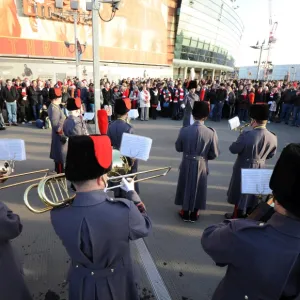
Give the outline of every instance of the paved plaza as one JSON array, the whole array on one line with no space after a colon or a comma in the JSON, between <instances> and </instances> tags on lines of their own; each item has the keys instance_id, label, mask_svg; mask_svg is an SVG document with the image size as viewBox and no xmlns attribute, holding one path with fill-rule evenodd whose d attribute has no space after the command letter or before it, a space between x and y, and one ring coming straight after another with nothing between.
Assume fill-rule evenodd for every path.
<instances>
[{"instance_id":1,"label":"paved plaza","mask_svg":"<svg viewBox=\"0 0 300 300\"><path fill-rule=\"evenodd\" d=\"M141 162L138 170L146 170L164 166L171 166L173 170L165 177L147 181L141 184L141 197L153 222L153 232L145 241L149 251L173 300L202 300L211 299L214 290L225 272L225 268L216 267L210 258L202 250L200 238L204 229L211 224L221 222L225 212L232 211L232 207L226 202L226 193L230 179L235 156L229 153L228 147L238 137L239 133L228 129L226 121L219 123L207 122L206 125L214 127L218 133L221 155L215 160L209 162L210 173L208 183L207 210L201 214L200 220L194 224L182 222L178 215L179 207L174 205L178 174L178 169L181 159L181 154L176 152L174 144L181 126L181 122L162 119L146 122L132 121L137 134L153 138L153 143L150 158L147 162ZM14 241L14 245L23 262L27 281L30 289L34 295L34 299L60 300L67 299L66 277L69 259L61 243L57 238L50 223L49 213L39 214L34 214L27 210L23 202L23 195L26 185L0 191L0 200L5 202L11 209L20 215L24 226L22 235ZM49 158L51 132L47 130L40 130L30 125L9 128L0 133L0 138L23 138L26 142L27 161L16 163L15 174L39 169L53 168L53 163ZM283 147L291 142L300 142L300 129L282 124L271 124L267 127L278 136L279 148L276 156L268 162L267 168L273 167ZM137 276L137 283L140 293L141 299L154 299L153 292L137 253L137 249L133 243L132 250Z\"/></svg>"}]
</instances>

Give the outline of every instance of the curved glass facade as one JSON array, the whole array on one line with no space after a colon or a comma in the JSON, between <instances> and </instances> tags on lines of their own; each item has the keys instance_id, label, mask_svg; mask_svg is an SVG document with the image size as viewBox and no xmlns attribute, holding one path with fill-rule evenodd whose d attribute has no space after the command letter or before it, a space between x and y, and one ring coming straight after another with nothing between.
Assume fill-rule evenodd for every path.
<instances>
[{"instance_id":1,"label":"curved glass facade","mask_svg":"<svg viewBox=\"0 0 300 300\"><path fill-rule=\"evenodd\" d=\"M179 15L175 48L175 59L195 61L234 67L234 58L239 48L244 28L242 20L240 19L232 5L222 0L182 0L179 9Z\"/></svg>"}]
</instances>

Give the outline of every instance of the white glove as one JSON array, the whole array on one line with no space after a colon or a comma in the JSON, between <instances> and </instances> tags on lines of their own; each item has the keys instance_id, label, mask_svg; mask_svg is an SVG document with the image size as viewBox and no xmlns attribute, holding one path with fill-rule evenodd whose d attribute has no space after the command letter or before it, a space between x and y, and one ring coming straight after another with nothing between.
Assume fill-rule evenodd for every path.
<instances>
[{"instance_id":1,"label":"white glove","mask_svg":"<svg viewBox=\"0 0 300 300\"><path fill-rule=\"evenodd\" d=\"M122 183L121 189L122 189L127 192L132 191L136 190L134 188L134 180L132 178L128 178L128 180L127 180L124 178L122 178L122 180L121 185Z\"/></svg>"},{"instance_id":2,"label":"white glove","mask_svg":"<svg viewBox=\"0 0 300 300\"><path fill-rule=\"evenodd\" d=\"M181 104L181 108L184 109L185 108L185 104Z\"/></svg>"}]
</instances>

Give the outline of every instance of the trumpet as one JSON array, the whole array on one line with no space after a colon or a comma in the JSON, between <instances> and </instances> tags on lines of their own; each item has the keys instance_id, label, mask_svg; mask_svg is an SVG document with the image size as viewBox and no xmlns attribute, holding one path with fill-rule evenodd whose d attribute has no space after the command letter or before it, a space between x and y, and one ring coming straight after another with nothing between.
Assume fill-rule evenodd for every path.
<instances>
[{"instance_id":1,"label":"trumpet","mask_svg":"<svg viewBox=\"0 0 300 300\"><path fill-rule=\"evenodd\" d=\"M28 186L24 193L24 202L26 206L31 212L39 214L49 211L56 207L61 207L69 205L74 199L76 195L74 191L73 195L69 193L68 185L65 174L56 174L44 178L37 183ZM151 173L163 172L162 173L135 180L135 182L141 182L152 179L160 177L165 176L171 171L171 167L164 167L143 171L130 174L109 177L108 181L114 182L118 182L125 178L134 178L139 175ZM44 206L43 208L37 208L32 206L29 200L29 194L36 189L37 189L38 196ZM119 184L108 188L106 190L111 190L117 188L119 188L123 185Z\"/></svg>"}]
</instances>

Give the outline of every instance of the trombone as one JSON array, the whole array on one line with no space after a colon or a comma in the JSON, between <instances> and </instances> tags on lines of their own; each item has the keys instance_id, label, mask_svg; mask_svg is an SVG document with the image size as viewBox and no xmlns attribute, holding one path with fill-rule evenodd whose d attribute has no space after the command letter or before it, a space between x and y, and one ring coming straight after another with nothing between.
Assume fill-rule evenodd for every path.
<instances>
[{"instance_id":1,"label":"trombone","mask_svg":"<svg viewBox=\"0 0 300 300\"><path fill-rule=\"evenodd\" d=\"M73 201L76 195L75 193L71 194L69 192L68 186L65 174L57 174L42 178L39 182L28 186L24 193L24 202L27 208L32 212L37 214L46 212L51 210L56 207L60 207L68 205ZM139 175L151 173L162 172L162 173L135 180L135 182L141 182L152 179L160 177L165 176L171 171L171 167L162 167L160 168L153 169L146 171L142 171L130 174L109 177L107 181L116 182L120 181L124 178L134 178ZM36 188L40 200L41 200L45 207L41 208L37 208L31 205L29 201L29 196L30 192ZM117 188L119 188L123 185L119 184L108 188L106 190L111 190Z\"/></svg>"},{"instance_id":2,"label":"trombone","mask_svg":"<svg viewBox=\"0 0 300 300\"><path fill-rule=\"evenodd\" d=\"M18 174L14 175L7 175L4 173L1 174L4 176L0 177L0 182L4 182L11 179L29 175L41 173L45 173L44 177L37 178L23 181L7 185L0 187L0 190L9 188L21 185L26 184L37 181L39 181L47 176L49 172L49 169L44 169L40 170L34 171Z\"/></svg>"}]
</instances>

